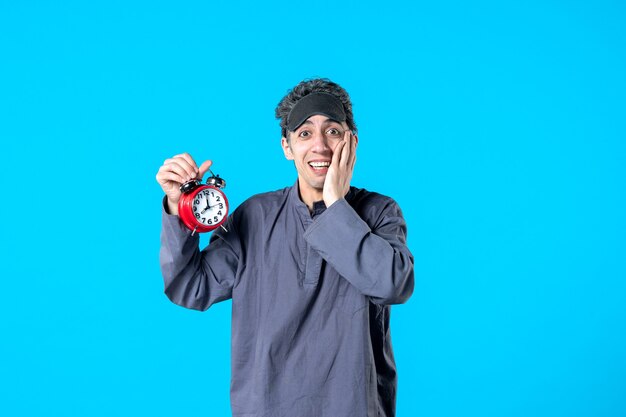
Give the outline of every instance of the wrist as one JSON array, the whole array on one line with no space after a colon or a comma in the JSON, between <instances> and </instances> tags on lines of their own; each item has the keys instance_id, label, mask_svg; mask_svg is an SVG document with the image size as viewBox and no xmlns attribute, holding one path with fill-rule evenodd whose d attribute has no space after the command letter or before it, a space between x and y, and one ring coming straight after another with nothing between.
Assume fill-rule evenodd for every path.
<instances>
[{"instance_id":1,"label":"wrist","mask_svg":"<svg viewBox=\"0 0 626 417\"><path fill-rule=\"evenodd\" d=\"M329 197L324 197L324 202L327 208L329 207L341 198L337 196L327 196Z\"/></svg>"},{"instance_id":2,"label":"wrist","mask_svg":"<svg viewBox=\"0 0 626 417\"><path fill-rule=\"evenodd\" d=\"M166 198L166 210L168 214L173 215L178 215L178 204L173 202L168 198L167 200Z\"/></svg>"}]
</instances>

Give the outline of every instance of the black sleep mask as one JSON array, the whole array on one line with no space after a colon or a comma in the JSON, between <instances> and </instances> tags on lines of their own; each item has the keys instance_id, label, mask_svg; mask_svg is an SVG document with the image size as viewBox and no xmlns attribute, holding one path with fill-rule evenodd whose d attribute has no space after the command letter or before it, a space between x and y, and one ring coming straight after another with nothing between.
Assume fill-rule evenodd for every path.
<instances>
[{"instance_id":1,"label":"black sleep mask","mask_svg":"<svg viewBox=\"0 0 626 417\"><path fill-rule=\"evenodd\" d=\"M287 120L287 130L294 131L307 120L310 116L320 114L340 123L346 121L346 115L341 101L332 94L320 92L315 92L305 96L297 102L288 115Z\"/></svg>"}]
</instances>

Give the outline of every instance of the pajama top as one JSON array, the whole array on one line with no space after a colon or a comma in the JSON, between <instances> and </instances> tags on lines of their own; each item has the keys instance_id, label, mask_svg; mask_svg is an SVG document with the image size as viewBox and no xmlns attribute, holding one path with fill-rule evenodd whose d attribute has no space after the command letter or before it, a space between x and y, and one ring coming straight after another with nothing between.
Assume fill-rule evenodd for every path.
<instances>
[{"instance_id":1,"label":"pajama top","mask_svg":"<svg viewBox=\"0 0 626 417\"><path fill-rule=\"evenodd\" d=\"M406 225L399 207L394 200L380 194L352 187L347 195L326 208L323 201L315 202L312 213L300 199L297 182L292 187L253 196L240 205L228 218L224 225L227 231L220 228L214 231L208 246L200 251L198 234L192 235L176 215L168 215L163 206L160 260L166 296L174 303L187 308L205 311L216 302L232 299L231 367L231 409L233 417L390 417L395 415L397 377L390 332L390 305L405 302L412 294L414 285L413 258L406 244Z\"/></svg>"}]
</instances>

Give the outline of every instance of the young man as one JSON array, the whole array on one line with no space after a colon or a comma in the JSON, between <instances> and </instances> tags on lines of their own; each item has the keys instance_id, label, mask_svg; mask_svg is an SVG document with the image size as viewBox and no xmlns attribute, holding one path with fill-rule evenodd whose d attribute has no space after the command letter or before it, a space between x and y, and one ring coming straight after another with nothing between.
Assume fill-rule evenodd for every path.
<instances>
[{"instance_id":1,"label":"young man","mask_svg":"<svg viewBox=\"0 0 626 417\"><path fill-rule=\"evenodd\" d=\"M298 176L295 185L281 190L253 196L238 207L227 220L225 229L216 229L206 249L198 250L198 234L192 235L177 216L179 186L190 178L202 178L212 163L208 160L198 167L190 155L182 154L166 160L156 176L166 195L163 207L161 246L161 263L166 293L172 302L191 309L206 310L214 303L232 298L231 410L234 417L335 417L394 416L397 379L389 329L390 305L405 302L414 291L413 258L406 244L406 226L399 207L391 198L350 186L358 140L349 97L343 88L327 79L302 81L282 99L275 112L282 129L281 145L286 158L294 161Z\"/></svg>"}]
</instances>

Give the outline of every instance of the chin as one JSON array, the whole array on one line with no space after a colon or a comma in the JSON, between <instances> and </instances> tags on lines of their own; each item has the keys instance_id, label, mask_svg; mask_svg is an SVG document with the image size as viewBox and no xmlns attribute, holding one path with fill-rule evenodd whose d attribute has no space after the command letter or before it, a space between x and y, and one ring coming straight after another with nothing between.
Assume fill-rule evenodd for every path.
<instances>
[{"instance_id":1,"label":"chin","mask_svg":"<svg viewBox=\"0 0 626 417\"><path fill-rule=\"evenodd\" d=\"M325 181L323 180L319 181L320 180L310 183L311 186L316 189L320 191L322 191L324 187L324 183Z\"/></svg>"},{"instance_id":2,"label":"chin","mask_svg":"<svg viewBox=\"0 0 626 417\"><path fill-rule=\"evenodd\" d=\"M306 182L309 187L318 191L321 192L323 191L324 183L324 181L306 181Z\"/></svg>"}]
</instances>

